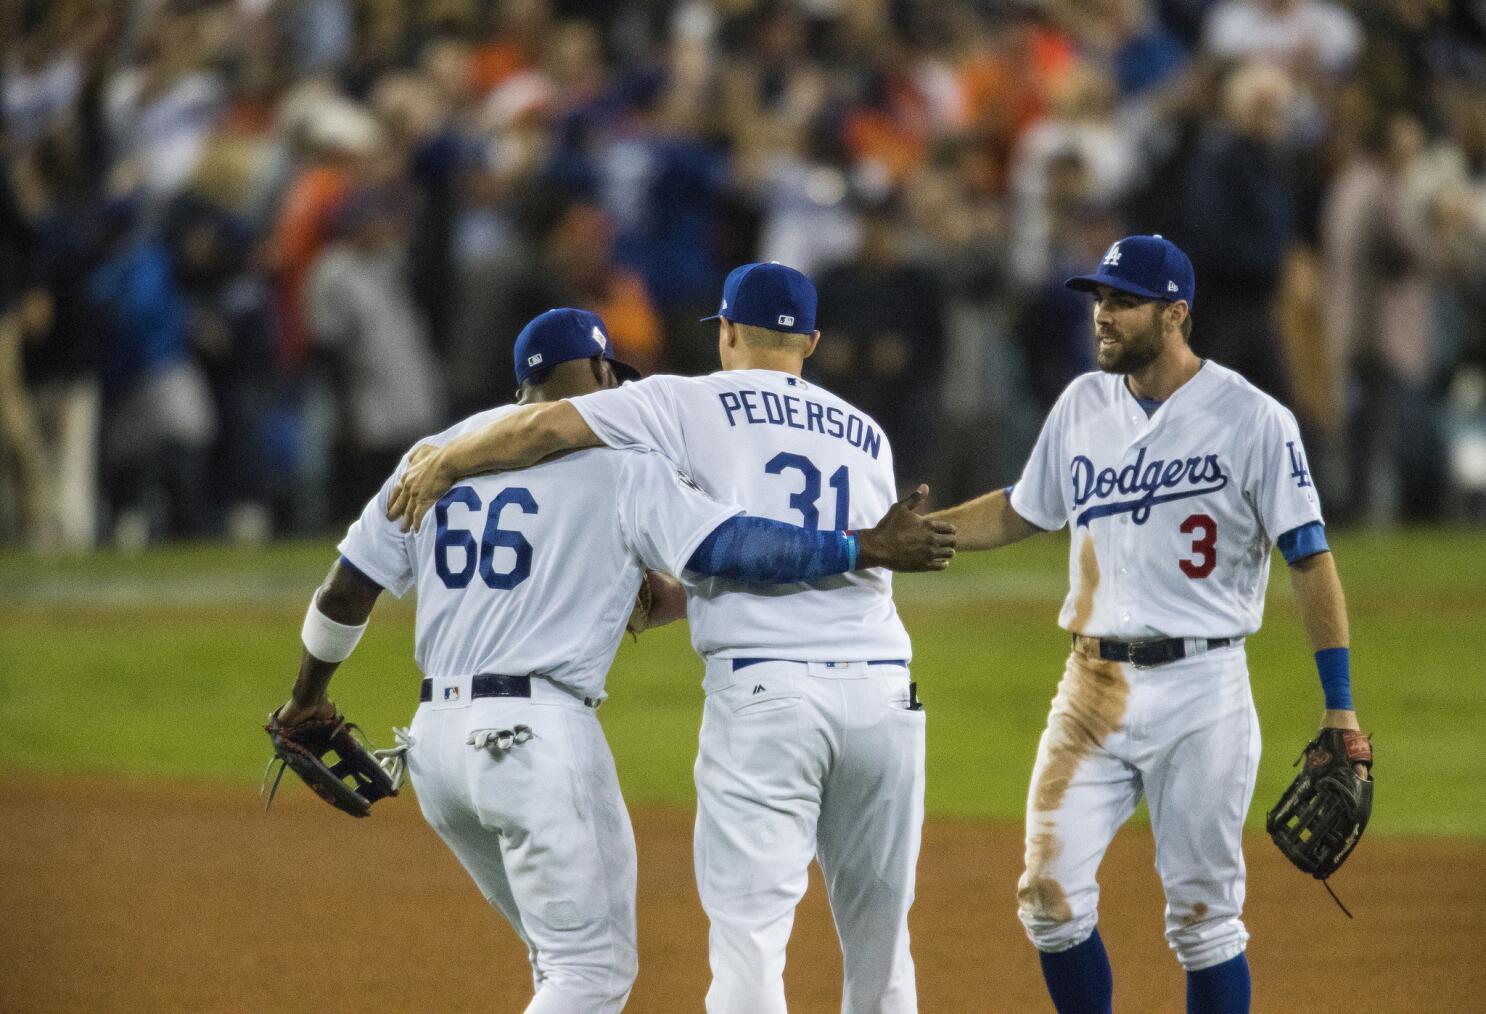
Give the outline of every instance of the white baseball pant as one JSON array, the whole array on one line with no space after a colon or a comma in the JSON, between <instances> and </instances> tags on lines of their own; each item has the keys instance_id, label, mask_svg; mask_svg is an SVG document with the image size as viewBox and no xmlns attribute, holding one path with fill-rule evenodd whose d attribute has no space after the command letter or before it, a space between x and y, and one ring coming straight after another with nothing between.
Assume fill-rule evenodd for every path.
<instances>
[{"instance_id":1,"label":"white baseball pant","mask_svg":"<svg viewBox=\"0 0 1486 1014\"><path fill-rule=\"evenodd\" d=\"M535 992L525 1014L608 1014L622 1010L636 975L636 855L632 828L620 791L612 757L593 709L543 678L531 678L532 698L469 698L469 680L434 680L433 701L421 704L412 722L408 769L425 818L454 853L488 900L511 924L528 948ZM472 733L487 729L510 729L519 724L532 728L533 739L499 753L466 744ZM454 700L444 700L447 687L455 687Z\"/></svg>"},{"instance_id":2,"label":"white baseball pant","mask_svg":"<svg viewBox=\"0 0 1486 1014\"><path fill-rule=\"evenodd\" d=\"M1229 960L1244 951L1248 934L1240 918L1246 889L1241 830L1253 795L1260 754L1260 732L1241 644L1149 668L1089 658L1077 652L1070 655L1039 746L1027 805L1025 870L1018 884L1019 915L1033 944L1047 953L1066 950L1089 938L1097 922L1097 869L1115 833L1146 795L1156 844L1156 865L1166 896L1165 927L1168 942L1184 969L1194 972Z\"/></svg>"},{"instance_id":3,"label":"white baseball pant","mask_svg":"<svg viewBox=\"0 0 1486 1014\"><path fill-rule=\"evenodd\" d=\"M707 692L695 773L698 807L694 846L699 893L710 922L711 986L705 1000L708 1014L780 1014L786 1010L782 976L795 909L806 889L812 855L822 870L843 953L843 1014L913 1014L917 1009L914 967L909 947L908 913L913 901L924 804L925 712L909 708L909 674L903 664L759 662L735 670L732 659L708 661L704 688Z\"/></svg>"}]
</instances>

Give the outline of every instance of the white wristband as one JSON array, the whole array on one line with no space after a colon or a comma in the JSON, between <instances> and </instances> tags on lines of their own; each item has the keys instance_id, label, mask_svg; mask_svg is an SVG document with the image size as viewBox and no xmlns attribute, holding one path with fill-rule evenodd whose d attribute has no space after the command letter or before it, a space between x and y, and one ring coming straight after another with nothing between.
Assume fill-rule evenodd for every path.
<instances>
[{"instance_id":1,"label":"white wristband","mask_svg":"<svg viewBox=\"0 0 1486 1014\"><path fill-rule=\"evenodd\" d=\"M312 598L302 629L302 641L307 652L316 659L328 663L341 663L351 654L367 627L367 623L355 626L342 624L332 620L318 609L318 590Z\"/></svg>"}]
</instances>

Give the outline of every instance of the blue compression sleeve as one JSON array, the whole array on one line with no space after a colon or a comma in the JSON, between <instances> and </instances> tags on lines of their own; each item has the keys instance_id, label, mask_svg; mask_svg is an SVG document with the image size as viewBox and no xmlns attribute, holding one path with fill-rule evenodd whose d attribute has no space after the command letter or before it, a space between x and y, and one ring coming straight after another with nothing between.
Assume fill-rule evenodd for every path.
<instances>
[{"instance_id":1,"label":"blue compression sleeve","mask_svg":"<svg viewBox=\"0 0 1486 1014\"><path fill-rule=\"evenodd\" d=\"M756 584L782 584L815 580L854 569L857 555L856 534L839 531L820 532L767 519L738 514L724 522L705 538L687 563L687 569L706 575Z\"/></svg>"},{"instance_id":2,"label":"blue compression sleeve","mask_svg":"<svg viewBox=\"0 0 1486 1014\"><path fill-rule=\"evenodd\" d=\"M1320 522L1311 522L1286 532L1279 537L1277 544L1287 563L1293 565L1309 557L1329 550L1323 526Z\"/></svg>"},{"instance_id":3,"label":"blue compression sleeve","mask_svg":"<svg viewBox=\"0 0 1486 1014\"><path fill-rule=\"evenodd\" d=\"M1322 685L1325 699L1325 707L1330 710L1354 710L1350 686L1349 649L1345 647L1333 647L1316 652L1314 656Z\"/></svg>"}]
</instances>

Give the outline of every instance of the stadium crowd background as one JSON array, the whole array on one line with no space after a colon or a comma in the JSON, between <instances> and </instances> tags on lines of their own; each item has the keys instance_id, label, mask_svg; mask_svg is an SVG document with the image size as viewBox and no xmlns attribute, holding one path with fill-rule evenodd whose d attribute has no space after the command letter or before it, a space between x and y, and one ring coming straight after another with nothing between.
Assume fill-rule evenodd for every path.
<instances>
[{"instance_id":1,"label":"stadium crowd background","mask_svg":"<svg viewBox=\"0 0 1486 1014\"><path fill-rule=\"evenodd\" d=\"M715 332L696 319L714 309L726 269L748 260L782 260L818 280L824 336L812 376L875 415L894 442L901 479L931 481L941 505L1014 480L1045 412L1068 379L1093 366L1089 302L1060 286L1126 232L1162 232L1192 254L1198 278L1194 346L1243 373L1296 409L1332 522L1486 521L1486 6L1478 0L840 0L586 3L557 0L34 0L5 4L0 220L0 541L43 549L212 536L252 539L325 532L356 512L415 438L512 395L511 342L524 320L557 304L602 313L624 357L646 372L715 369Z\"/></svg>"}]
</instances>

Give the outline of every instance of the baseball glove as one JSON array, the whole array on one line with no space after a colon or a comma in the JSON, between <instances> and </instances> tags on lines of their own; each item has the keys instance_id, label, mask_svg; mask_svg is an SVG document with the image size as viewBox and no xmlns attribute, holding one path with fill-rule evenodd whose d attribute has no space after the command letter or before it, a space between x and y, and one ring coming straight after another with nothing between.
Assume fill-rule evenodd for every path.
<instances>
[{"instance_id":1,"label":"baseball glove","mask_svg":"<svg viewBox=\"0 0 1486 1014\"><path fill-rule=\"evenodd\" d=\"M639 587L631 614L625 629L630 633L633 639L637 640L639 633L649 628L651 611L654 605L654 590L651 584L651 573L648 569Z\"/></svg>"},{"instance_id":2,"label":"baseball glove","mask_svg":"<svg viewBox=\"0 0 1486 1014\"><path fill-rule=\"evenodd\" d=\"M1304 767L1267 815L1266 829L1279 849L1297 868L1323 882L1339 868L1354 849L1368 823L1373 803L1373 781L1358 776L1353 765L1362 764L1372 771L1372 751L1370 739L1359 731L1325 727L1303 752Z\"/></svg>"},{"instance_id":3,"label":"baseball glove","mask_svg":"<svg viewBox=\"0 0 1486 1014\"><path fill-rule=\"evenodd\" d=\"M280 762L279 771L267 793L270 806L286 768L291 769L323 800L355 817L369 816L373 802L397 794L397 785L367 745L357 726L347 722L340 712L334 709L330 717L313 719L291 726L280 724L277 710L269 716L265 729L272 743L275 756L269 760L269 771L275 760ZM326 756L334 753L335 763L327 765Z\"/></svg>"}]
</instances>

